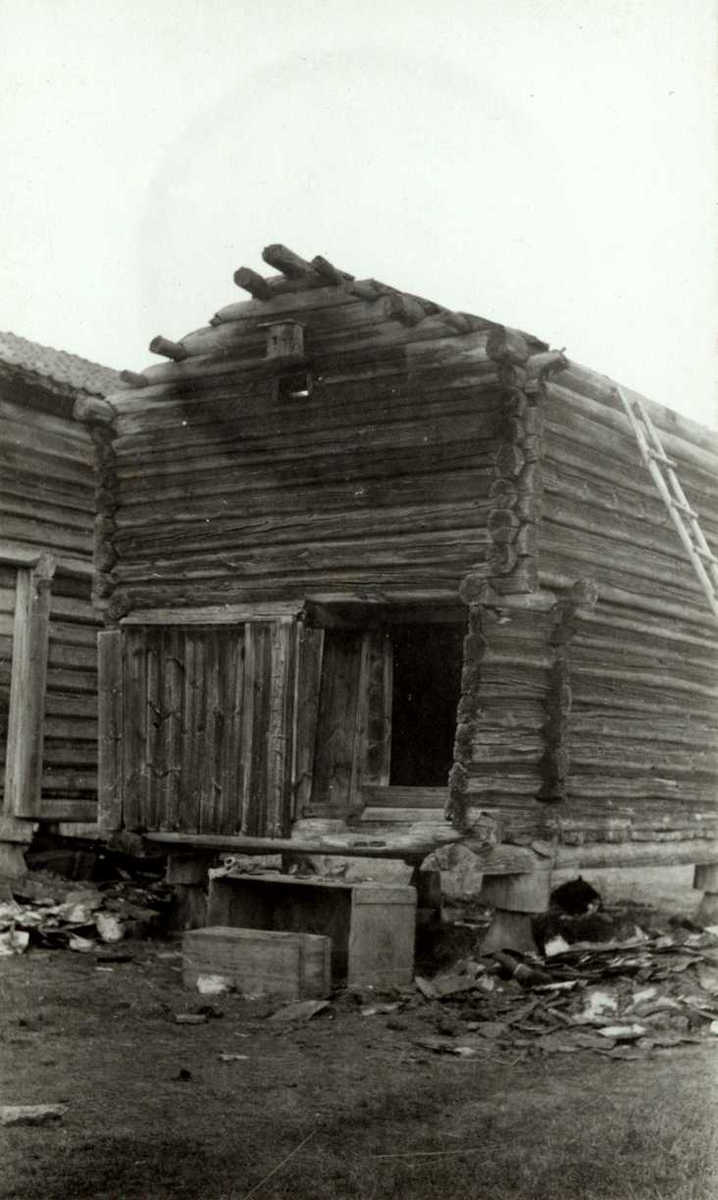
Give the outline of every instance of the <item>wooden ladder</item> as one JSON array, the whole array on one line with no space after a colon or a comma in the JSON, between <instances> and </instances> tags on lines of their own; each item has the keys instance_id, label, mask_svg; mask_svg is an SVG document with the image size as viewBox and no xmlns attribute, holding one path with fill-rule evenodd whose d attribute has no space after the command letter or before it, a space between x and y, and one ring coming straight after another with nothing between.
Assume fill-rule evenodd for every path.
<instances>
[{"instance_id":1,"label":"wooden ladder","mask_svg":"<svg viewBox=\"0 0 718 1200\"><path fill-rule=\"evenodd\" d=\"M690 559L697 577L705 594L714 617L718 620L718 559L713 554L700 526L697 515L688 502L675 470L677 464L666 455L657 431L640 397L630 401L618 384L613 386L623 406L636 438L644 461L662 498Z\"/></svg>"}]
</instances>

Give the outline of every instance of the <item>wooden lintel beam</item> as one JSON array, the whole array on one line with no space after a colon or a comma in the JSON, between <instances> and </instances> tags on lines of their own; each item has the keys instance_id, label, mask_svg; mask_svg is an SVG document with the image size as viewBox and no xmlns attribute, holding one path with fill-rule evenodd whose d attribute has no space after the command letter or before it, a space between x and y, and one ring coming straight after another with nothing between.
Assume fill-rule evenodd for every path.
<instances>
[{"instance_id":1,"label":"wooden lintel beam","mask_svg":"<svg viewBox=\"0 0 718 1200\"><path fill-rule=\"evenodd\" d=\"M0 565L22 568L35 568L43 556L43 552L36 546L2 540L0 544ZM56 560L56 572L78 578L91 578L93 574L93 567L91 562L86 559L77 559L57 555Z\"/></svg>"}]
</instances>

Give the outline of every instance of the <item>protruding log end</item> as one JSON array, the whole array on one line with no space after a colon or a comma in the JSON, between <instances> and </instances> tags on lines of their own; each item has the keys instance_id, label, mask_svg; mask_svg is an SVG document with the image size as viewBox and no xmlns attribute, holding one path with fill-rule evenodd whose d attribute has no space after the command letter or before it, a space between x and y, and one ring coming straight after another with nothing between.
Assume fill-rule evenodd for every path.
<instances>
[{"instance_id":1,"label":"protruding log end","mask_svg":"<svg viewBox=\"0 0 718 1200\"><path fill-rule=\"evenodd\" d=\"M267 280L252 269L245 267L240 267L234 274L233 278L236 285L240 288L248 292L254 299L261 300L267 300L271 298L272 292Z\"/></svg>"},{"instance_id":2,"label":"protruding log end","mask_svg":"<svg viewBox=\"0 0 718 1200\"><path fill-rule=\"evenodd\" d=\"M322 280L328 284L338 286L345 282L354 280L354 276L339 270L328 260L319 254L313 258L310 265L314 272L322 278Z\"/></svg>"},{"instance_id":3,"label":"protruding log end","mask_svg":"<svg viewBox=\"0 0 718 1200\"><path fill-rule=\"evenodd\" d=\"M401 293L393 293L389 295L388 303L390 315L395 319L407 326L414 326L424 319L427 315L424 307L419 300Z\"/></svg>"},{"instance_id":4,"label":"protruding log end","mask_svg":"<svg viewBox=\"0 0 718 1200\"><path fill-rule=\"evenodd\" d=\"M150 352L154 353L178 362L186 358L188 353L185 347L180 343L174 342L159 335L150 341L149 348Z\"/></svg>"},{"instance_id":5,"label":"protruding log end","mask_svg":"<svg viewBox=\"0 0 718 1200\"><path fill-rule=\"evenodd\" d=\"M470 332L471 328L471 323L467 316L460 313L442 309L441 314L442 320L447 324L457 333L461 334Z\"/></svg>"},{"instance_id":6,"label":"protruding log end","mask_svg":"<svg viewBox=\"0 0 718 1200\"><path fill-rule=\"evenodd\" d=\"M492 604L495 594L488 581L488 564L481 564L468 574L461 582L458 590L460 598L464 604L468 605L480 603Z\"/></svg>"},{"instance_id":7,"label":"protruding log end","mask_svg":"<svg viewBox=\"0 0 718 1200\"><path fill-rule=\"evenodd\" d=\"M591 610L595 608L599 597L599 589L597 583L592 579L588 578L584 578L577 581L573 586L571 590L571 601L578 608Z\"/></svg>"},{"instance_id":8,"label":"protruding log end","mask_svg":"<svg viewBox=\"0 0 718 1200\"><path fill-rule=\"evenodd\" d=\"M371 302L376 300L386 295L391 290L374 279L365 280L355 281L352 283L351 292L359 298Z\"/></svg>"},{"instance_id":9,"label":"protruding log end","mask_svg":"<svg viewBox=\"0 0 718 1200\"><path fill-rule=\"evenodd\" d=\"M498 543L509 543L515 540L521 524L519 518L511 509L497 507L490 511L487 524L487 529L492 541Z\"/></svg>"},{"instance_id":10,"label":"protruding log end","mask_svg":"<svg viewBox=\"0 0 718 1200\"><path fill-rule=\"evenodd\" d=\"M562 351L547 351L531 355L525 364L527 375L525 386L526 391L535 391L541 380L545 379L550 375L561 371L567 368L569 363Z\"/></svg>"},{"instance_id":11,"label":"protruding log end","mask_svg":"<svg viewBox=\"0 0 718 1200\"><path fill-rule=\"evenodd\" d=\"M107 619L111 622L118 622L132 610L132 603L128 595L122 592L116 592L112 597L107 607L106 612Z\"/></svg>"},{"instance_id":12,"label":"protruding log end","mask_svg":"<svg viewBox=\"0 0 718 1200\"><path fill-rule=\"evenodd\" d=\"M290 279L303 279L314 276L315 273L311 264L282 244L273 244L264 248L262 255L263 260Z\"/></svg>"},{"instance_id":13,"label":"protruding log end","mask_svg":"<svg viewBox=\"0 0 718 1200\"><path fill-rule=\"evenodd\" d=\"M41 587L45 584L49 585L54 576L57 564L54 556L47 552L42 552L39 556L32 573L35 585Z\"/></svg>"},{"instance_id":14,"label":"protruding log end","mask_svg":"<svg viewBox=\"0 0 718 1200\"><path fill-rule=\"evenodd\" d=\"M490 331L487 343L487 355L496 361L521 366L527 361L530 355L530 349L526 339L520 332L501 325L496 325Z\"/></svg>"},{"instance_id":15,"label":"protruding log end","mask_svg":"<svg viewBox=\"0 0 718 1200\"><path fill-rule=\"evenodd\" d=\"M120 372L120 377L121 381L136 388L143 388L147 386L149 382L146 376L136 372L126 369Z\"/></svg>"},{"instance_id":16,"label":"protruding log end","mask_svg":"<svg viewBox=\"0 0 718 1200\"><path fill-rule=\"evenodd\" d=\"M78 421L106 425L110 425L116 413L109 402L97 397L79 397L75 402L73 409L73 418Z\"/></svg>"}]
</instances>

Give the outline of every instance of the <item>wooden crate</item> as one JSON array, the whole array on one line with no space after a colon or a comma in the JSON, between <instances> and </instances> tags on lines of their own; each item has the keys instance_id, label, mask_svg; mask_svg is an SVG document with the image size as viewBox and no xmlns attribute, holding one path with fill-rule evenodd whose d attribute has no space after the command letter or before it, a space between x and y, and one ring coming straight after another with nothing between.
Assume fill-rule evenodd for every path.
<instances>
[{"instance_id":1,"label":"wooden crate","mask_svg":"<svg viewBox=\"0 0 718 1200\"><path fill-rule=\"evenodd\" d=\"M247 996L280 996L287 999L320 998L327 996L331 988L331 945L329 937L295 932L281 932L221 926L213 926L201 929L186 931L183 937L183 982L186 987L197 989L202 977L219 977Z\"/></svg>"},{"instance_id":2,"label":"wooden crate","mask_svg":"<svg viewBox=\"0 0 718 1200\"><path fill-rule=\"evenodd\" d=\"M305 879L284 875L264 873L237 877L216 877L209 884L208 920L214 924L252 929L303 931L331 937L333 978L350 984L379 987L404 986L411 983L413 976L416 915L416 889L410 886L311 878Z\"/></svg>"}]
</instances>

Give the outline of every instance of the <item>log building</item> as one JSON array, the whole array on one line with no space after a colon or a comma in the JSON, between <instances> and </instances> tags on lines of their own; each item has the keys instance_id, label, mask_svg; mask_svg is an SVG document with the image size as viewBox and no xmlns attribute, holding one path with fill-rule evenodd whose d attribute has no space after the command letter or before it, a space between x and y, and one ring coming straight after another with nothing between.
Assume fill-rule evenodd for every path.
<instances>
[{"instance_id":1,"label":"log building","mask_svg":"<svg viewBox=\"0 0 718 1200\"><path fill-rule=\"evenodd\" d=\"M320 821L344 822L366 844L424 847L462 835L496 878L506 909L542 907L552 864L716 862L718 751L718 624L648 469L615 385L534 337L369 280L358 281L320 257L308 262L280 245L263 252L275 276L240 268L234 281L250 295L177 342L157 336L149 348L167 361L124 377L121 386L93 416L100 477L96 585L108 627L101 637L101 813L107 829L125 827L197 846L251 845L246 839L283 839ZM718 547L718 444L708 429L646 400L645 406L709 542ZM539 870L540 901L522 886Z\"/></svg>"},{"instance_id":2,"label":"log building","mask_svg":"<svg viewBox=\"0 0 718 1200\"><path fill-rule=\"evenodd\" d=\"M0 743L4 780L0 843L7 843L1 866L10 867L11 849L29 839L33 820L94 822L97 808L97 691L96 638L100 623L91 599L94 510L93 438L72 413L118 387L116 372L62 351L50 349L9 333L0 333Z\"/></svg>"}]
</instances>

